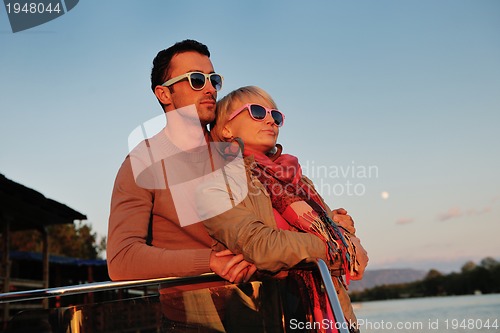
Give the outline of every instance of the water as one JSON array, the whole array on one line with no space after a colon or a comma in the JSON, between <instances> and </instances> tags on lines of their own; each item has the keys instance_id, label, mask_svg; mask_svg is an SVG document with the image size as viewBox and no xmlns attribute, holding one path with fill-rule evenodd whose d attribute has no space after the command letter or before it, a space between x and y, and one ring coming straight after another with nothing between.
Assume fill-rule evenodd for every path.
<instances>
[{"instance_id":1,"label":"water","mask_svg":"<svg viewBox=\"0 0 500 333\"><path fill-rule=\"evenodd\" d=\"M451 332L455 333L462 332L500 332L500 294L491 294L487 295L478 295L435 297L354 303L355 310L362 333L389 332L425 332L440 333Z\"/></svg>"}]
</instances>

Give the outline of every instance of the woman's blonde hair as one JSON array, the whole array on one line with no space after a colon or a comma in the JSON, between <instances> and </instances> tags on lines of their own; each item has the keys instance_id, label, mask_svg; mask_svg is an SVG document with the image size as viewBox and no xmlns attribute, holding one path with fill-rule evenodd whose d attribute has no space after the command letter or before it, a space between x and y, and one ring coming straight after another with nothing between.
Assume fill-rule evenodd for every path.
<instances>
[{"instance_id":1,"label":"woman's blonde hair","mask_svg":"<svg viewBox=\"0 0 500 333\"><path fill-rule=\"evenodd\" d=\"M222 135L222 130L228 121L230 115L235 109L235 105L240 105L246 103L264 103L268 105L272 108L277 109L277 105L268 93L262 89L256 86L246 86L237 89L231 92L217 102L216 117L214 121L210 125L212 138L216 141L225 141Z\"/></svg>"}]
</instances>

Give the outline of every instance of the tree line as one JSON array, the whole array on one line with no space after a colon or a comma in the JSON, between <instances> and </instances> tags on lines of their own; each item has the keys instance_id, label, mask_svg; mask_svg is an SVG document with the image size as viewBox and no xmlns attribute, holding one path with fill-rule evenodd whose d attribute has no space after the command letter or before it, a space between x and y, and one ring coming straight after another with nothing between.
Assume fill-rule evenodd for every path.
<instances>
[{"instance_id":1,"label":"tree line","mask_svg":"<svg viewBox=\"0 0 500 333\"><path fill-rule=\"evenodd\" d=\"M47 227L47 231L49 240L49 253L51 254L84 259L100 259L106 248L106 238L103 237L98 240L98 234L92 230L92 225L80 221L77 223L53 225ZM35 229L12 232L10 246L11 250L34 252L42 252L43 245L41 232Z\"/></svg>"},{"instance_id":2,"label":"tree line","mask_svg":"<svg viewBox=\"0 0 500 333\"><path fill-rule=\"evenodd\" d=\"M486 257L477 264L472 261L466 262L462 267L460 272L454 272L447 274L443 274L437 270L431 269L422 280L407 283L383 285L351 293L351 301L355 302L404 298L436 296L457 295L462 295L478 293L500 293L500 262L491 257Z\"/></svg>"}]
</instances>

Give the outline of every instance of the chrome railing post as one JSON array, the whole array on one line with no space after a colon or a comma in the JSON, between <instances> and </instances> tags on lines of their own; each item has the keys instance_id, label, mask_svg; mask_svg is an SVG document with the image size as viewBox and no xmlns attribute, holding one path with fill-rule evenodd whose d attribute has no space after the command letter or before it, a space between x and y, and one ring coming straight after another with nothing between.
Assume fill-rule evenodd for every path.
<instances>
[{"instance_id":1,"label":"chrome railing post","mask_svg":"<svg viewBox=\"0 0 500 333\"><path fill-rule=\"evenodd\" d=\"M343 313L338 297L336 290L331 277L330 272L326 264L322 259L319 259L315 262L318 268L331 306L335 319L338 324L338 329L340 333L349 333L348 326Z\"/></svg>"}]
</instances>

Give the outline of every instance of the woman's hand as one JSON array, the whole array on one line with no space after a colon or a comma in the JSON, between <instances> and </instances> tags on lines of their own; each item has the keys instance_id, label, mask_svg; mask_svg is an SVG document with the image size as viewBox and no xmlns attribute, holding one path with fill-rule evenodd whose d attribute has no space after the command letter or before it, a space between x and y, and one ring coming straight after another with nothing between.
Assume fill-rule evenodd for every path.
<instances>
[{"instance_id":1,"label":"woman's hand","mask_svg":"<svg viewBox=\"0 0 500 333\"><path fill-rule=\"evenodd\" d=\"M356 268L351 276L351 279L356 280L361 280L363 276L364 272L369 260L367 252L361 244L360 239L354 235L350 235L350 240L353 244L355 248L356 254L356 259L357 263Z\"/></svg>"}]
</instances>

